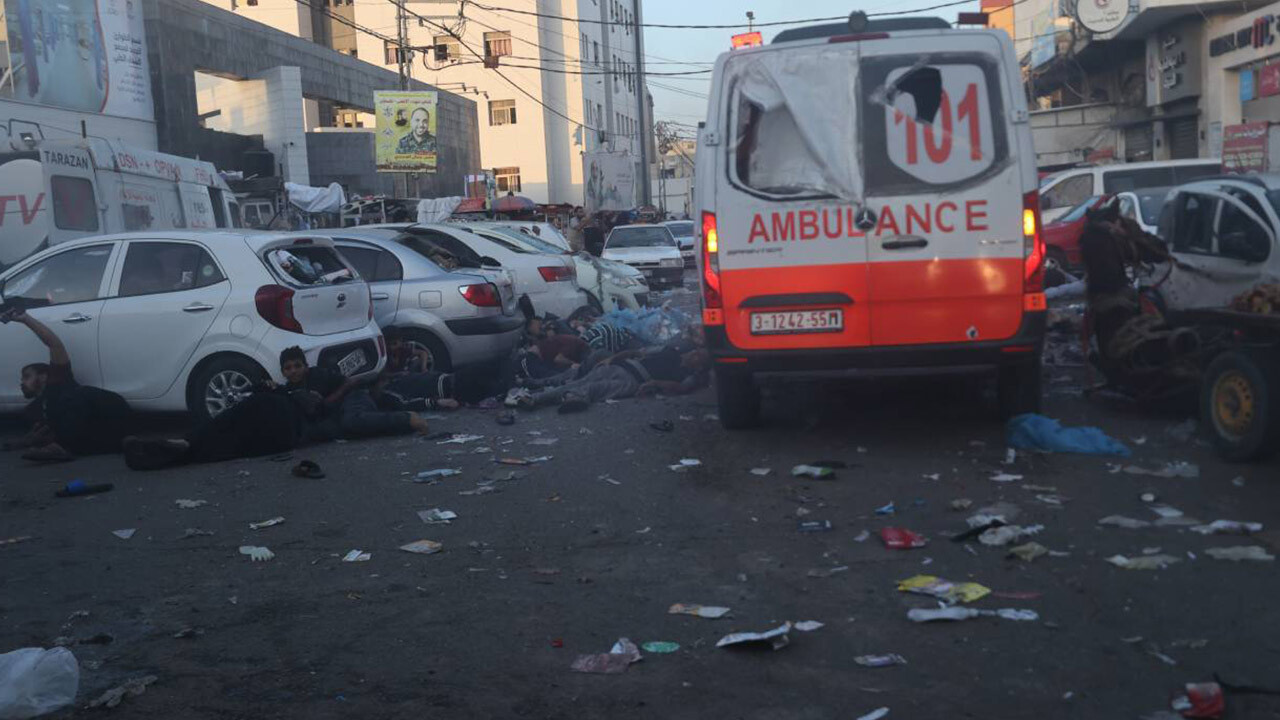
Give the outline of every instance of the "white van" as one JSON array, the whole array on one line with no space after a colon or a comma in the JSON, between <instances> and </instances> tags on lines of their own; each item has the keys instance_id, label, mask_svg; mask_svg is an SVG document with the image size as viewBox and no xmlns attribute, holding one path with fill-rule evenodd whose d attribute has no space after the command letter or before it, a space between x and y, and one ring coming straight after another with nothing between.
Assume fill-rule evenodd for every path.
<instances>
[{"instance_id":1,"label":"white van","mask_svg":"<svg viewBox=\"0 0 1280 720\"><path fill-rule=\"evenodd\" d=\"M1040 183L1041 221L1047 225L1091 197L1140 189L1179 185L1199 178L1222 174L1222 162L1219 158L1128 163L1076 168L1048 175Z\"/></svg>"},{"instance_id":2,"label":"white van","mask_svg":"<svg viewBox=\"0 0 1280 720\"><path fill-rule=\"evenodd\" d=\"M0 269L6 268L35 252L75 238L128 231L241 227L239 210L230 189L211 163L161 153L135 149L112 141L92 138L66 141L43 141L32 151L0 154Z\"/></svg>"},{"instance_id":3,"label":"white van","mask_svg":"<svg viewBox=\"0 0 1280 720\"><path fill-rule=\"evenodd\" d=\"M754 424L760 396L753 379L766 374L979 369L996 370L1001 406L1009 414L1038 409L1045 312L1035 157L1019 67L1010 38L1000 30L954 28L939 18L906 18L871 21L855 12L847 24L783 31L770 45L722 54L715 64L707 119L698 139L695 200L701 213L700 277L707 344L714 358L721 421L729 428Z\"/></svg>"}]
</instances>

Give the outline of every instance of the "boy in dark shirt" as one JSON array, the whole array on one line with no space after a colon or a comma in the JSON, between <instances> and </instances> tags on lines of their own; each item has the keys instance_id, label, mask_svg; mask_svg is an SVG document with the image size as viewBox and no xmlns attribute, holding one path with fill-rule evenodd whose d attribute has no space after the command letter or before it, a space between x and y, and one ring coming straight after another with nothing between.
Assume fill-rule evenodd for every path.
<instances>
[{"instance_id":1,"label":"boy in dark shirt","mask_svg":"<svg viewBox=\"0 0 1280 720\"><path fill-rule=\"evenodd\" d=\"M310 441L330 440L340 437L354 438L427 431L427 422L414 412L387 412L379 410L370 392L332 368L312 368L308 366L305 355L296 345L281 352L281 369L287 383L284 389L292 395L302 391L306 393L301 400L306 406L309 422L305 438Z\"/></svg>"},{"instance_id":2,"label":"boy in dark shirt","mask_svg":"<svg viewBox=\"0 0 1280 720\"><path fill-rule=\"evenodd\" d=\"M0 315L1 322L16 322L26 326L50 349L49 363L32 363L22 368L20 385L24 396L32 401L24 411L30 426L29 433L16 443L6 444L6 449L29 448L22 458L38 462L53 462L70 460L77 456L118 452L132 418L131 410L120 395L99 388L79 385L74 378L66 348L58 337L45 325L21 310L12 310Z\"/></svg>"}]
</instances>

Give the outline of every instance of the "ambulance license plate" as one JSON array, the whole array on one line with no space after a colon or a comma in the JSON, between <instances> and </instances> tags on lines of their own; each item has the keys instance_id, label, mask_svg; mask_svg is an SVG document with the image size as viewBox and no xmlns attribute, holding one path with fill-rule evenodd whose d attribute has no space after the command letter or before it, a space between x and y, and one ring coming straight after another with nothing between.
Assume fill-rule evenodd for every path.
<instances>
[{"instance_id":1,"label":"ambulance license plate","mask_svg":"<svg viewBox=\"0 0 1280 720\"><path fill-rule=\"evenodd\" d=\"M838 309L781 312L751 313L751 334L781 334L804 333L839 332L843 330L843 311Z\"/></svg>"}]
</instances>

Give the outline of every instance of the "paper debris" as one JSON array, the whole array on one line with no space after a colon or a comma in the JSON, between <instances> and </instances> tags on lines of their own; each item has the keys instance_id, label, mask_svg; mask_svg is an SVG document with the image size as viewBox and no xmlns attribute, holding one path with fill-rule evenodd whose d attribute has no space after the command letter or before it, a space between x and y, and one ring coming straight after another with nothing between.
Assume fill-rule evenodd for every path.
<instances>
[{"instance_id":1,"label":"paper debris","mask_svg":"<svg viewBox=\"0 0 1280 720\"><path fill-rule=\"evenodd\" d=\"M419 554L434 554L440 552L443 546L440 542L424 539L401 546L399 549L409 552ZM369 554L365 553L366 557Z\"/></svg>"},{"instance_id":2,"label":"paper debris","mask_svg":"<svg viewBox=\"0 0 1280 720\"><path fill-rule=\"evenodd\" d=\"M371 553L361 551L357 549L353 549L341 559L344 562L363 562L371 559Z\"/></svg>"},{"instance_id":3,"label":"paper debris","mask_svg":"<svg viewBox=\"0 0 1280 720\"><path fill-rule=\"evenodd\" d=\"M774 629L762 632L747 632L735 633L724 636L717 642L716 647L729 647L759 643L769 645L774 651L789 644L788 634L792 628L792 623L787 622Z\"/></svg>"},{"instance_id":4,"label":"paper debris","mask_svg":"<svg viewBox=\"0 0 1280 720\"><path fill-rule=\"evenodd\" d=\"M173 502L181 509L193 509L207 504L207 501L202 499L193 500L189 499L177 499Z\"/></svg>"},{"instance_id":5,"label":"paper debris","mask_svg":"<svg viewBox=\"0 0 1280 720\"><path fill-rule=\"evenodd\" d=\"M127 528L125 529L112 530L112 534L124 540L130 539L136 532L136 528Z\"/></svg>"},{"instance_id":6,"label":"paper debris","mask_svg":"<svg viewBox=\"0 0 1280 720\"><path fill-rule=\"evenodd\" d=\"M249 528L253 530L258 530L277 525L285 522L285 518L281 516L277 516L263 521L249 524Z\"/></svg>"},{"instance_id":7,"label":"paper debris","mask_svg":"<svg viewBox=\"0 0 1280 720\"><path fill-rule=\"evenodd\" d=\"M431 508L433 509L418 511L417 514L424 524L442 524L446 525L451 524L450 521L458 518L457 512L449 510L444 510L437 508Z\"/></svg>"},{"instance_id":8,"label":"paper debris","mask_svg":"<svg viewBox=\"0 0 1280 720\"><path fill-rule=\"evenodd\" d=\"M679 614L690 615L710 619L718 619L727 616L731 611L729 607L713 606L705 606L697 604L687 603L676 603L671 605L668 611L669 614Z\"/></svg>"},{"instance_id":9,"label":"paper debris","mask_svg":"<svg viewBox=\"0 0 1280 720\"><path fill-rule=\"evenodd\" d=\"M240 554L248 556L252 562L263 562L268 561L275 557L275 554L266 547L262 546L246 546L239 546Z\"/></svg>"}]
</instances>

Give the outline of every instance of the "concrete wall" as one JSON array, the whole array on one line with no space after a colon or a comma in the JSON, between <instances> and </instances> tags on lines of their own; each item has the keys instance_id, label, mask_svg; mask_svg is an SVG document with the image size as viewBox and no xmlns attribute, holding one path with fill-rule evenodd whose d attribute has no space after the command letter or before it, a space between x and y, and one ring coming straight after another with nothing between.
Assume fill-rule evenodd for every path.
<instances>
[{"instance_id":1,"label":"concrete wall","mask_svg":"<svg viewBox=\"0 0 1280 720\"><path fill-rule=\"evenodd\" d=\"M285 181L307 184L310 178L305 135L304 100L301 94L299 67L276 67L263 72L258 78L240 81L205 75L197 76L197 105L201 116L219 110L219 114L206 117L205 127L224 132L262 136L266 149L273 153Z\"/></svg>"},{"instance_id":2,"label":"concrete wall","mask_svg":"<svg viewBox=\"0 0 1280 720\"><path fill-rule=\"evenodd\" d=\"M238 80L262 80L278 88L281 101L276 114L297 129L276 140L277 161L302 178L315 176L302 153L310 144L303 134L306 126L303 98L371 111L375 90L398 89L397 74L198 0L142 0L156 109L158 149L185 156L201 131L197 117L200 109L195 79L197 71ZM447 185L455 195L464 175L480 168L476 103L445 91L439 97L439 173L423 186ZM410 89L429 90L433 87L414 81ZM326 166L328 160L310 155L310 161ZM328 146L322 143L315 146L317 152Z\"/></svg>"},{"instance_id":3,"label":"concrete wall","mask_svg":"<svg viewBox=\"0 0 1280 720\"><path fill-rule=\"evenodd\" d=\"M1110 148L1118 150L1118 131L1113 125L1117 110L1114 104L1095 104L1034 111L1030 115L1037 165L1041 167L1083 162L1086 156L1084 151Z\"/></svg>"},{"instance_id":4,"label":"concrete wall","mask_svg":"<svg viewBox=\"0 0 1280 720\"><path fill-rule=\"evenodd\" d=\"M376 173L374 157L374 134L368 130L341 130L332 128L306 134L306 147L310 162L310 184L321 187L337 181L351 194L365 195L376 194L427 198L464 195L463 176L478 172L478 138L473 125L471 131L458 119L451 119L443 113L438 119L439 139L447 133L470 135L470 166L460 162L461 154L441 155L437 173Z\"/></svg>"}]
</instances>

